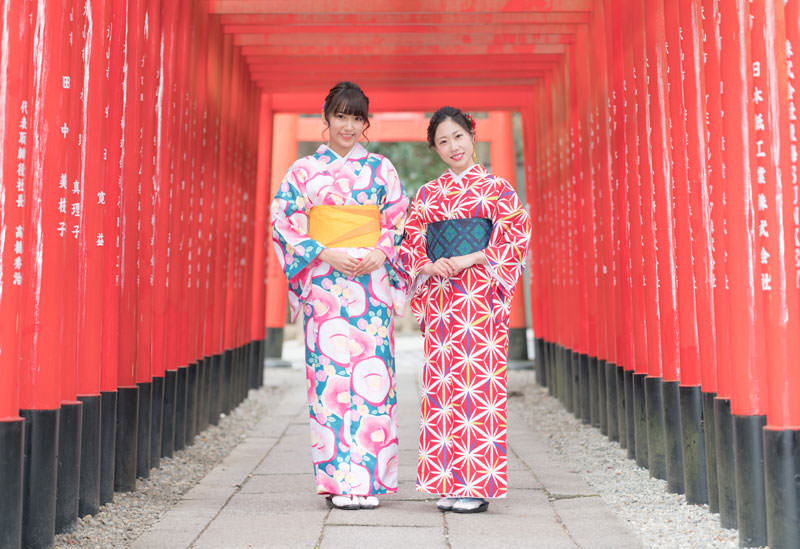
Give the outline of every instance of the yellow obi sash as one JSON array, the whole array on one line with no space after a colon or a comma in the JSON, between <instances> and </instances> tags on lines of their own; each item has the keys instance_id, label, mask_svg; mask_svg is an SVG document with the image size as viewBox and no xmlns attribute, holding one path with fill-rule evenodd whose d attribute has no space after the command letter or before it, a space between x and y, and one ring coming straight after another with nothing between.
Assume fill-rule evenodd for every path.
<instances>
[{"instance_id":1,"label":"yellow obi sash","mask_svg":"<svg viewBox=\"0 0 800 549\"><path fill-rule=\"evenodd\" d=\"M309 213L309 236L327 247L374 247L378 242L380 235L380 211L377 205L369 204L367 205L327 205L313 206Z\"/></svg>"}]
</instances>

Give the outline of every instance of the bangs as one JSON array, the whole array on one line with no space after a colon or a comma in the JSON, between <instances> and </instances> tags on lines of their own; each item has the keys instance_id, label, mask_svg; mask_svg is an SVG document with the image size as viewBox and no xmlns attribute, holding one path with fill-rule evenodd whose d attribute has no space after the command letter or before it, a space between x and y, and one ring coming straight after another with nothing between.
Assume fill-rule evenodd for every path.
<instances>
[{"instance_id":1,"label":"bangs","mask_svg":"<svg viewBox=\"0 0 800 549\"><path fill-rule=\"evenodd\" d=\"M348 89L337 95L329 109L330 114L335 114L340 113L348 115L359 116L366 121L368 114L368 101L360 90Z\"/></svg>"}]
</instances>

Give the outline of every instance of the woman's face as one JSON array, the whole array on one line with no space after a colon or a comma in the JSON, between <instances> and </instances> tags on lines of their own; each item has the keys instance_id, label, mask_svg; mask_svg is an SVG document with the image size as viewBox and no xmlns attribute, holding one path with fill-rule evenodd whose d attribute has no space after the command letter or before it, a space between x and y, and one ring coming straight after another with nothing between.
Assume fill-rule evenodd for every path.
<instances>
[{"instance_id":1,"label":"woman's face","mask_svg":"<svg viewBox=\"0 0 800 549\"><path fill-rule=\"evenodd\" d=\"M341 156L348 154L359 138L363 131L365 124L365 120L360 116L338 112L333 114L328 120L329 134L328 146L334 151Z\"/></svg>"},{"instance_id":2,"label":"woman's face","mask_svg":"<svg viewBox=\"0 0 800 549\"><path fill-rule=\"evenodd\" d=\"M475 145L473 135L451 119L447 118L438 125L435 134L434 143L436 151L444 162L456 173L461 173L473 164L473 154Z\"/></svg>"}]
</instances>

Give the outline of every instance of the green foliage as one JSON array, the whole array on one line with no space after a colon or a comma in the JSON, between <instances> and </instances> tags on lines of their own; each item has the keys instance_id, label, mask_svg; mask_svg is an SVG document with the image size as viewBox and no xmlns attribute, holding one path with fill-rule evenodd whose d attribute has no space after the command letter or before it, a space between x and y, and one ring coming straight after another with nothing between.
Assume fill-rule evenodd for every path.
<instances>
[{"instance_id":1,"label":"green foliage","mask_svg":"<svg viewBox=\"0 0 800 549\"><path fill-rule=\"evenodd\" d=\"M388 158L395 167L409 197L412 198L421 185L440 176L445 171L446 166L435 152L429 148L426 142L388 142L380 143L372 142L367 147L370 152L380 154Z\"/></svg>"}]
</instances>

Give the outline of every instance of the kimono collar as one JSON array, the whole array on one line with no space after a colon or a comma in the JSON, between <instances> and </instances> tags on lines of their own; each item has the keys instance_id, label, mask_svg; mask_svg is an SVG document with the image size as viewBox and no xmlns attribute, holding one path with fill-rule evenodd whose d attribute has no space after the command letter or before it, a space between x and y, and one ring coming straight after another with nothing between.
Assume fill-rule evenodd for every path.
<instances>
[{"instance_id":1,"label":"kimono collar","mask_svg":"<svg viewBox=\"0 0 800 549\"><path fill-rule=\"evenodd\" d=\"M460 184L464 177L474 172L476 174L480 173L481 174L486 173L485 169L482 165L478 164L472 164L470 167L458 174L455 173L452 169L448 169L448 171L451 176L453 181Z\"/></svg>"},{"instance_id":2,"label":"kimono collar","mask_svg":"<svg viewBox=\"0 0 800 549\"><path fill-rule=\"evenodd\" d=\"M343 157L341 156L325 144L320 145L316 151L314 157L323 164L331 171L338 171L348 161L354 161L359 163L358 167L353 171L358 172L368 157L369 153L360 143L356 143L348 153Z\"/></svg>"}]
</instances>

